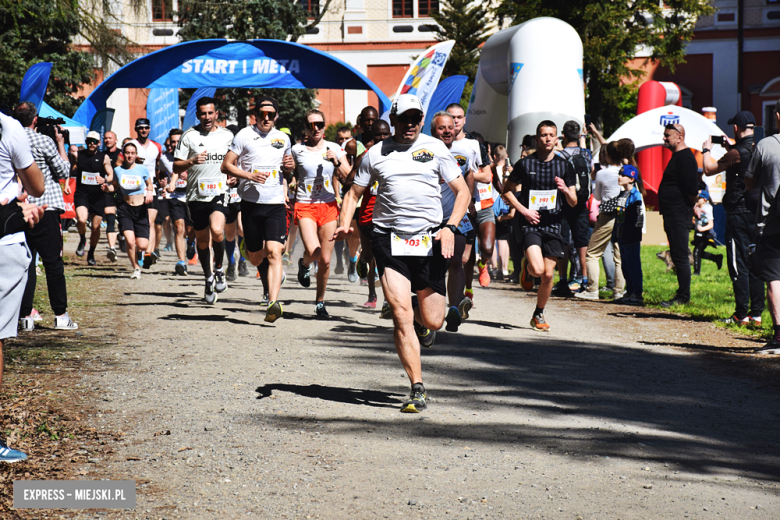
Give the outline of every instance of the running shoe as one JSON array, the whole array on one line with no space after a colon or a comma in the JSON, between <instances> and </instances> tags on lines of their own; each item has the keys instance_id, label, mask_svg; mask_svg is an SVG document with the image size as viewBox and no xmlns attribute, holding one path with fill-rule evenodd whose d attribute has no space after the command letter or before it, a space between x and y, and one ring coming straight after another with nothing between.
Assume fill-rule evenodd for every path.
<instances>
[{"instance_id":1,"label":"running shoe","mask_svg":"<svg viewBox=\"0 0 780 520\"><path fill-rule=\"evenodd\" d=\"M357 261L350 258L349 260L348 273L348 280L352 283L358 282L359 278L357 271Z\"/></svg>"},{"instance_id":2,"label":"running shoe","mask_svg":"<svg viewBox=\"0 0 780 520\"><path fill-rule=\"evenodd\" d=\"M762 329L762 320L761 316L756 317L748 316L749 322L748 327L754 330L758 330Z\"/></svg>"},{"instance_id":3,"label":"running shoe","mask_svg":"<svg viewBox=\"0 0 780 520\"><path fill-rule=\"evenodd\" d=\"M180 260L176 263L175 268L175 274L181 276L185 276L188 274L187 271L187 265L185 261Z\"/></svg>"},{"instance_id":4,"label":"running shoe","mask_svg":"<svg viewBox=\"0 0 780 520\"><path fill-rule=\"evenodd\" d=\"M330 316L326 309L324 301L321 301L316 303L315 310L316 315L319 317L325 318L329 318Z\"/></svg>"},{"instance_id":5,"label":"running shoe","mask_svg":"<svg viewBox=\"0 0 780 520\"><path fill-rule=\"evenodd\" d=\"M35 329L35 322L33 318L29 317L19 319L19 331L30 332Z\"/></svg>"},{"instance_id":6,"label":"running shoe","mask_svg":"<svg viewBox=\"0 0 780 520\"><path fill-rule=\"evenodd\" d=\"M524 256L521 262L520 283L523 290L527 292L531 291L533 289L534 281L533 277L529 275L527 268L528 262L527 258Z\"/></svg>"},{"instance_id":7,"label":"running shoe","mask_svg":"<svg viewBox=\"0 0 780 520\"><path fill-rule=\"evenodd\" d=\"M360 281L360 285L363 286L368 286L368 282L367 278L361 278Z\"/></svg>"},{"instance_id":8,"label":"running shoe","mask_svg":"<svg viewBox=\"0 0 780 520\"><path fill-rule=\"evenodd\" d=\"M143 268L146 269L150 269L152 265L154 265L155 261L153 257L153 254L145 254L143 260Z\"/></svg>"},{"instance_id":9,"label":"running shoe","mask_svg":"<svg viewBox=\"0 0 780 520\"><path fill-rule=\"evenodd\" d=\"M141 275L141 270L140 268L136 268L133 272L131 276L131 279L140 279Z\"/></svg>"},{"instance_id":10,"label":"running shoe","mask_svg":"<svg viewBox=\"0 0 780 520\"><path fill-rule=\"evenodd\" d=\"M554 287L551 294L557 297L573 297L574 295L570 287L565 281L561 281Z\"/></svg>"},{"instance_id":11,"label":"running shoe","mask_svg":"<svg viewBox=\"0 0 780 520\"><path fill-rule=\"evenodd\" d=\"M426 348L429 348L433 346L435 340L436 332L429 329L423 325L419 324L415 320L414 324L414 328L419 340L421 345Z\"/></svg>"},{"instance_id":12,"label":"running shoe","mask_svg":"<svg viewBox=\"0 0 780 520\"><path fill-rule=\"evenodd\" d=\"M579 291L582 285L581 282L575 279L568 284L568 287L571 292L575 292Z\"/></svg>"},{"instance_id":13,"label":"running shoe","mask_svg":"<svg viewBox=\"0 0 780 520\"><path fill-rule=\"evenodd\" d=\"M474 296L473 289L465 288L464 293L465 297L469 298L471 302L471 309L476 308L476 307L474 303Z\"/></svg>"},{"instance_id":14,"label":"running shoe","mask_svg":"<svg viewBox=\"0 0 780 520\"><path fill-rule=\"evenodd\" d=\"M27 455L22 452L8 447L5 440L0 440L0 462L12 463L17 462L23 461L27 459Z\"/></svg>"},{"instance_id":15,"label":"running shoe","mask_svg":"<svg viewBox=\"0 0 780 520\"><path fill-rule=\"evenodd\" d=\"M85 253L86 238L85 237L81 237L76 250L76 255L80 257L83 257Z\"/></svg>"},{"instance_id":16,"label":"running shoe","mask_svg":"<svg viewBox=\"0 0 780 520\"><path fill-rule=\"evenodd\" d=\"M159 248L158 248L154 250L152 254L154 255L155 262L156 264L157 259L161 258L160 257L160 252Z\"/></svg>"},{"instance_id":17,"label":"running shoe","mask_svg":"<svg viewBox=\"0 0 780 520\"><path fill-rule=\"evenodd\" d=\"M239 260L238 267L238 276L243 277L249 276L249 271L247 267L247 264L245 260Z\"/></svg>"},{"instance_id":18,"label":"running shoe","mask_svg":"<svg viewBox=\"0 0 780 520\"><path fill-rule=\"evenodd\" d=\"M79 328L77 323L73 322L67 313L63 316L55 316L55 329L60 330L76 330Z\"/></svg>"},{"instance_id":19,"label":"running shoe","mask_svg":"<svg viewBox=\"0 0 780 520\"><path fill-rule=\"evenodd\" d=\"M226 273L226 279L228 282L232 282L236 280L237 279L236 272L236 268L235 264L229 264Z\"/></svg>"},{"instance_id":20,"label":"running shoe","mask_svg":"<svg viewBox=\"0 0 780 520\"><path fill-rule=\"evenodd\" d=\"M33 308L29 316L31 318L35 321L42 321L43 318L37 310L38 309ZM760 322L760 317L759 320Z\"/></svg>"},{"instance_id":21,"label":"running shoe","mask_svg":"<svg viewBox=\"0 0 780 520\"><path fill-rule=\"evenodd\" d=\"M776 338L772 338L765 346L753 351L757 354L768 355L776 355L780 354L780 342Z\"/></svg>"},{"instance_id":22,"label":"running shoe","mask_svg":"<svg viewBox=\"0 0 780 520\"><path fill-rule=\"evenodd\" d=\"M356 272L359 278L361 279L365 279L367 278L368 268L369 268L368 263L365 262L359 259L356 266Z\"/></svg>"},{"instance_id":23,"label":"running shoe","mask_svg":"<svg viewBox=\"0 0 780 520\"><path fill-rule=\"evenodd\" d=\"M419 413L427 408L426 402L427 396L424 386L420 383L412 385L410 396L408 400L404 401L401 408L401 413Z\"/></svg>"},{"instance_id":24,"label":"running shoe","mask_svg":"<svg viewBox=\"0 0 780 520\"><path fill-rule=\"evenodd\" d=\"M198 261L198 256L197 253L194 257L188 260L188 265L193 265L191 266L197 265Z\"/></svg>"},{"instance_id":25,"label":"running shoe","mask_svg":"<svg viewBox=\"0 0 780 520\"><path fill-rule=\"evenodd\" d=\"M269 302L269 295L268 293L264 293L263 297L260 302L260 306L268 306Z\"/></svg>"},{"instance_id":26,"label":"running shoe","mask_svg":"<svg viewBox=\"0 0 780 520\"><path fill-rule=\"evenodd\" d=\"M339 260L336 267L335 266L334 274L339 275L343 274L344 272L344 268L343 263L339 257Z\"/></svg>"},{"instance_id":27,"label":"running shoe","mask_svg":"<svg viewBox=\"0 0 780 520\"><path fill-rule=\"evenodd\" d=\"M171 242L167 242L163 250L164 251L169 252L173 250L173 247Z\"/></svg>"},{"instance_id":28,"label":"running shoe","mask_svg":"<svg viewBox=\"0 0 780 520\"><path fill-rule=\"evenodd\" d=\"M488 266L480 261L477 265L479 272L478 278L479 282L482 287L488 287L490 283L491 279Z\"/></svg>"},{"instance_id":29,"label":"running shoe","mask_svg":"<svg viewBox=\"0 0 780 520\"><path fill-rule=\"evenodd\" d=\"M462 320L467 320L469 317L469 311L473 308L473 303L472 299L467 296L464 296L460 303L458 307L459 314Z\"/></svg>"},{"instance_id":30,"label":"running shoe","mask_svg":"<svg viewBox=\"0 0 780 520\"><path fill-rule=\"evenodd\" d=\"M301 258L298 263L298 273L297 278L301 286L308 288L310 285L310 267L305 267Z\"/></svg>"},{"instance_id":31,"label":"running shoe","mask_svg":"<svg viewBox=\"0 0 780 520\"><path fill-rule=\"evenodd\" d=\"M645 302L641 296L637 296L632 294L632 295L622 298L622 301L624 305L643 307Z\"/></svg>"},{"instance_id":32,"label":"running shoe","mask_svg":"<svg viewBox=\"0 0 780 520\"><path fill-rule=\"evenodd\" d=\"M107 257L110 262L116 262L117 258L117 253L115 248L111 248L108 250Z\"/></svg>"},{"instance_id":33,"label":"running shoe","mask_svg":"<svg viewBox=\"0 0 780 520\"><path fill-rule=\"evenodd\" d=\"M380 318L383 319L392 319L392 311L388 301L384 301L380 313Z\"/></svg>"},{"instance_id":34,"label":"running shoe","mask_svg":"<svg viewBox=\"0 0 780 520\"><path fill-rule=\"evenodd\" d=\"M278 301L274 301L270 303L266 311L266 316L264 321L273 323L278 319L282 317L283 313L282 305Z\"/></svg>"},{"instance_id":35,"label":"running shoe","mask_svg":"<svg viewBox=\"0 0 780 520\"><path fill-rule=\"evenodd\" d=\"M731 315L733 316L717 320L721 323L726 324L733 324L741 326L746 326L750 324L750 318L746 317L740 320L736 315Z\"/></svg>"},{"instance_id":36,"label":"running shoe","mask_svg":"<svg viewBox=\"0 0 780 520\"><path fill-rule=\"evenodd\" d=\"M225 273L223 269L215 270L214 275L215 280L214 289L217 293L221 293L227 290L228 286L225 280Z\"/></svg>"},{"instance_id":37,"label":"running shoe","mask_svg":"<svg viewBox=\"0 0 780 520\"><path fill-rule=\"evenodd\" d=\"M283 269L282 276L281 285L282 285L286 282L287 276L285 271Z\"/></svg>"},{"instance_id":38,"label":"running shoe","mask_svg":"<svg viewBox=\"0 0 780 520\"><path fill-rule=\"evenodd\" d=\"M373 309L375 309L377 304L377 296L378 295L374 294L373 295L369 295L368 301L363 304L363 307Z\"/></svg>"},{"instance_id":39,"label":"running shoe","mask_svg":"<svg viewBox=\"0 0 780 520\"><path fill-rule=\"evenodd\" d=\"M445 319L446 323L445 330L449 332L457 332L459 327L461 323L461 318L460 313L458 307L453 306L449 308Z\"/></svg>"},{"instance_id":40,"label":"running shoe","mask_svg":"<svg viewBox=\"0 0 780 520\"><path fill-rule=\"evenodd\" d=\"M186 255L188 260L193 260L197 255L196 245L194 240L187 242L187 248Z\"/></svg>"},{"instance_id":41,"label":"running shoe","mask_svg":"<svg viewBox=\"0 0 780 520\"><path fill-rule=\"evenodd\" d=\"M675 296L673 299L666 301L661 302L661 307L665 308L669 308L678 305L686 305L690 302L687 300L683 300Z\"/></svg>"},{"instance_id":42,"label":"running shoe","mask_svg":"<svg viewBox=\"0 0 780 520\"><path fill-rule=\"evenodd\" d=\"M543 314L538 314L533 316L530 322L533 329L539 331L548 332L550 329L549 324L547 324Z\"/></svg>"},{"instance_id":43,"label":"running shoe","mask_svg":"<svg viewBox=\"0 0 780 520\"><path fill-rule=\"evenodd\" d=\"M292 264L292 261L289 254L287 253L283 253L282 259L283 265L288 266Z\"/></svg>"},{"instance_id":44,"label":"running shoe","mask_svg":"<svg viewBox=\"0 0 780 520\"><path fill-rule=\"evenodd\" d=\"M95 257L88 257L87 261L87 265L90 266L96 266L97 264L95 259L93 258Z\"/></svg>"},{"instance_id":45,"label":"running shoe","mask_svg":"<svg viewBox=\"0 0 780 520\"><path fill-rule=\"evenodd\" d=\"M214 279L210 280L212 281L206 280L205 284L204 299L206 303L212 305L216 303L218 296L214 289Z\"/></svg>"}]
</instances>

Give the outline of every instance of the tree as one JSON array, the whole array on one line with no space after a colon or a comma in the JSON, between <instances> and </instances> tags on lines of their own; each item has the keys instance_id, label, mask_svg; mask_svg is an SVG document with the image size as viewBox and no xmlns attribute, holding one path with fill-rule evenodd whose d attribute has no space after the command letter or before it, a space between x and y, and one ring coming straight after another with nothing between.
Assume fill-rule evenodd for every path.
<instances>
[{"instance_id":1,"label":"tree","mask_svg":"<svg viewBox=\"0 0 780 520\"><path fill-rule=\"evenodd\" d=\"M673 71L675 66L685 61L685 47L692 38L697 18L714 13L710 0L630 0L619 2L607 0L501 0L494 12L501 26L506 18L514 25L542 16L556 17L570 24L578 33L583 43L584 59L583 74L587 90L586 105L595 125L610 133L635 114L635 104L626 102L632 89L636 90L638 80L644 75L641 70L631 68L629 62L636 57L638 48L650 50L650 60L658 60Z\"/></svg>"},{"instance_id":2,"label":"tree","mask_svg":"<svg viewBox=\"0 0 780 520\"><path fill-rule=\"evenodd\" d=\"M182 41L213 38L224 38L240 40L259 39L275 39L284 40L297 38L305 32L307 18L306 14L297 2L286 0L248 0L244 1L222 0L180 0L178 13L180 29L179 34ZM291 129L293 136L300 135L305 126L304 113L312 107L316 92L310 89L219 89L218 109L227 117L236 117L239 127L245 127L251 97L262 95L271 95L279 101L279 126L285 126Z\"/></svg>"}]
</instances>

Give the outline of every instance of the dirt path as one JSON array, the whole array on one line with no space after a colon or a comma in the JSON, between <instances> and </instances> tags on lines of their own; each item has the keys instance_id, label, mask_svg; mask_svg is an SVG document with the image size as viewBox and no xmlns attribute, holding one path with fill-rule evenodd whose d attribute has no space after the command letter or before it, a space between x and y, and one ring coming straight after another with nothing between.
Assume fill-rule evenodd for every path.
<instances>
[{"instance_id":1,"label":"dirt path","mask_svg":"<svg viewBox=\"0 0 780 520\"><path fill-rule=\"evenodd\" d=\"M102 279L124 289L105 331L117 330L117 346L102 351L104 372L85 376L85 384L99 392L94 428L126 433L113 454L92 462L88 478L137 479L139 503L134 511L107 513L110 518L549 518L573 519L721 518L764 519L780 517L780 449L777 362L744 353L758 344L714 327L660 312L560 300L552 301L546 313L554 332L540 335L527 327L535 297L505 283L476 290L476 309L458 334L440 332L434 347L423 352L424 377L431 400L429 411L419 415L399 414L399 403L408 391L408 381L393 349L391 324L361 307L367 290L333 275L327 303L333 319L321 322L313 316L314 289L301 289L291 276L282 291L286 319L268 326L259 308L260 281L241 277L212 308L202 303L202 277L171 277L173 256L167 252L164 261L136 282L123 278ZM128 277L124 259L115 274Z\"/></svg>"}]
</instances>

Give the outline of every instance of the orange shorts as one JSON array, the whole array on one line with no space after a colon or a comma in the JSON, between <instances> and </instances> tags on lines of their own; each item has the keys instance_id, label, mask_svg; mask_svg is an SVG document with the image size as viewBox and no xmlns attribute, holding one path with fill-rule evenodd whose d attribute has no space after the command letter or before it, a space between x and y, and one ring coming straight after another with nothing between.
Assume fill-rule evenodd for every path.
<instances>
[{"instance_id":1,"label":"orange shorts","mask_svg":"<svg viewBox=\"0 0 780 520\"><path fill-rule=\"evenodd\" d=\"M296 202L294 212L295 222L296 226L301 218L307 218L312 220L320 227L330 222L337 220L339 215L339 210L337 202L333 201L328 203L306 203Z\"/></svg>"}]
</instances>

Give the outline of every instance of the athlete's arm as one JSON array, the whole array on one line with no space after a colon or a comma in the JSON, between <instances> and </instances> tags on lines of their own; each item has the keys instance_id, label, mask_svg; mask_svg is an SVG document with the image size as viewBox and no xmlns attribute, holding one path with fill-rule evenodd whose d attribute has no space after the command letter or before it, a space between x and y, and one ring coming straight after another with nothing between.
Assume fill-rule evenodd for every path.
<instances>
[{"instance_id":1,"label":"athlete's arm","mask_svg":"<svg viewBox=\"0 0 780 520\"><path fill-rule=\"evenodd\" d=\"M447 184L456 196L452 213L446 224L457 226L465 215L471 202L471 193L466 182L461 175ZM454 234L448 227L441 228L434 239L441 241L441 251L444 258L451 258L454 252Z\"/></svg>"},{"instance_id":2,"label":"athlete's arm","mask_svg":"<svg viewBox=\"0 0 780 520\"><path fill-rule=\"evenodd\" d=\"M489 164L488 165L475 171L473 175L474 180L484 183L491 183L493 178L492 170Z\"/></svg>"},{"instance_id":3,"label":"athlete's arm","mask_svg":"<svg viewBox=\"0 0 780 520\"><path fill-rule=\"evenodd\" d=\"M152 182L152 178L150 174L146 181L146 185L145 200L144 198L145 204L149 204L152 202L154 194L154 188Z\"/></svg>"},{"instance_id":4,"label":"athlete's arm","mask_svg":"<svg viewBox=\"0 0 780 520\"><path fill-rule=\"evenodd\" d=\"M355 160L351 170L344 181L343 185L349 189L352 185L354 181L354 177L355 177L360 167L363 158L367 152L366 150L358 157Z\"/></svg>"},{"instance_id":5,"label":"athlete's arm","mask_svg":"<svg viewBox=\"0 0 780 520\"><path fill-rule=\"evenodd\" d=\"M336 173L339 180L345 179L349 176L351 172L351 168L347 159L347 155L345 154L338 160L339 164L334 173Z\"/></svg>"},{"instance_id":6,"label":"athlete's arm","mask_svg":"<svg viewBox=\"0 0 780 520\"><path fill-rule=\"evenodd\" d=\"M509 205L522 215L530 224L535 225L540 222L540 214L536 211L530 210L521 204L517 199L515 195L515 192L519 185L510 179L507 179L504 185L504 195Z\"/></svg>"},{"instance_id":7,"label":"athlete's arm","mask_svg":"<svg viewBox=\"0 0 780 520\"><path fill-rule=\"evenodd\" d=\"M113 169L111 165L111 160L107 153L104 157L103 165L106 173L105 183L111 183L113 178Z\"/></svg>"},{"instance_id":8,"label":"athlete's arm","mask_svg":"<svg viewBox=\"0 0 780 520\"><path fill-rule=\"evenodd\" d=\"M185 160L181 159L175 158L173 168L174 173L180 173L188 169L197 164L202 164L206 163L208 155L208 150L204 150L204 151Z\"/></svg>"},{"instance_id":9,"label":"athlete's arm","mask_svg":"<svg viewBox=\"0 0 780 520\"><path fill-rule=\"evenodd\" d=\"M236 165L239 156L231 150L228 150L223 160L221 167L222 173L236 177L249 180L263 184L268 176L267 173L258 172L254 174L243 170Z\"/></svg>"},{"instance_id":10,"label":"athlete's arm","mask_svg":"<svg viewBox=\"0 0 780 520\"><path fill-rule=\"evenodd\" d=\"M350 224L356 208L357 202L363 195L367 187L354 184L346 194L342 202L341 211L339 217L338 226L335 231L331 241L345 239L350 233L354 231Z\"/></svg>"},{"instance_id":11,"label":"athlete's arm","mask_svg":"<svg viewBox=\"0 0 780 520\"><path fill-rule=\"evenodd\" d=\"M556 177L555 179L558 189L563 192L567 200L568 204L572 207L577 206L577 201L576 186L567 186L564 180L560 177Z\"/></svg>"}]
</instances>

